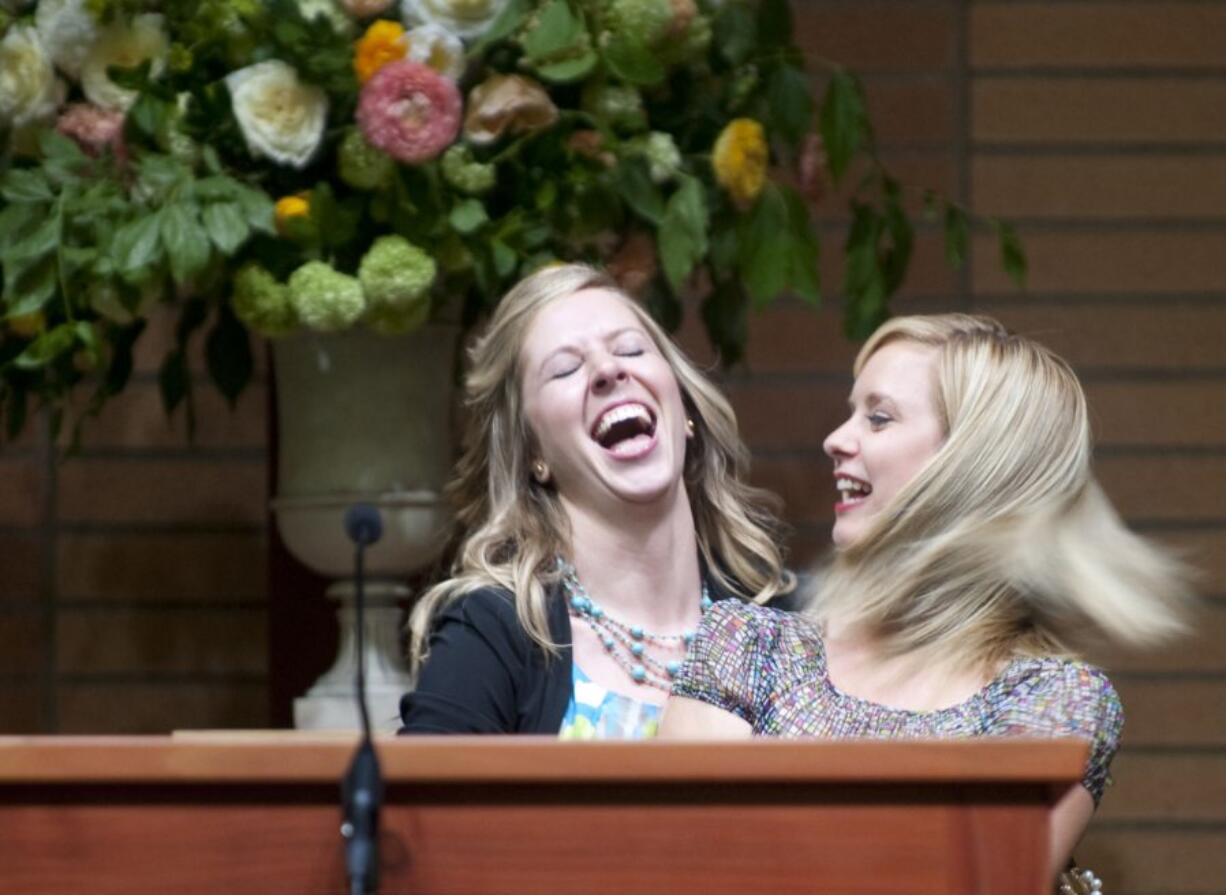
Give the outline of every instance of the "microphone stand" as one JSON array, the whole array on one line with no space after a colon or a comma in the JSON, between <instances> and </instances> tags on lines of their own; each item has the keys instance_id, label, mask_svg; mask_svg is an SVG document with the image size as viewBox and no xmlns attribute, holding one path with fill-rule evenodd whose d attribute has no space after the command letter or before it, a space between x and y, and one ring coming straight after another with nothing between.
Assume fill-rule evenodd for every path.
<instances>
[{"instance_id":1,"label":"microphone stand","mask_svg":"<svg viewBox=\"0 0 1226 895\"><path fill-rule=\"evenodd\" d=\"M379 870L378 823L383 794L383 783L378 759L373 745L366 702L364 664L364 550L382 537L382 523L378 510L370 504L359 503L349 507L344 520L346 532L355 545L355 599L357 650L356 694L362 725L362 738L341 785L343 820L340 831L345 842L346 869L350 895L370 895L377 891Z\"/></svg>"}]
</instances>

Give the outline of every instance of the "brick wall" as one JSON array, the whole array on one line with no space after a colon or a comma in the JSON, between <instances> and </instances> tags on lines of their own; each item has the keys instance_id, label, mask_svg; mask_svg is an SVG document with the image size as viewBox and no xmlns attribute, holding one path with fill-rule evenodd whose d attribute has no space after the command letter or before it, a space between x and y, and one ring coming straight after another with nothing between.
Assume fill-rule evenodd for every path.
<instances>
[{"instance_id":1,"label":"brick wall","mask_svg":"<svg viewBox=\"0 0 1226 895\"><path fill-rule=\"evenodd\" d=\"M1132 525L1188 552L1204 570L1205 605L1194 636L1155 655L1103 657L1124 698L1129 720L1115 778L1081 853L1117 894L1220 895L1226 875L1226 450L1226 210L1226 3L1182 2L956 2L952 0L796 0L797 28L805 48L862 72L883 153L904 182L940 188L979 211L1017 220L1031 260L1030 289L1020 295L1002 277L990 241L977 239L968 269L952 273L942 263L939 233L923 232L899 311L975 310L991 313L1060 350L1077 366L1089 393L1099 438L1098 467L1106 487ZM0 451L0 731L161 731L179 727L256 726L268 723L265 391L259 384L231 416L207 389L199 390L199 435L194 447L160 417L153 372L166 335L147 338L138 381L90 430L82 455L57 467L41 431ZM832 498L821 441L842 416L853 349L841 336L837 295L819 313L784 304L754 319L748 366L725 379L754 452L756 480L785 496L798 565L813 559L827 542ZM836 284L842 223L833 198L824 207L824 283ZM701 358L707 351L692 320L682 338Z\"/></svg>"}]
</instances>

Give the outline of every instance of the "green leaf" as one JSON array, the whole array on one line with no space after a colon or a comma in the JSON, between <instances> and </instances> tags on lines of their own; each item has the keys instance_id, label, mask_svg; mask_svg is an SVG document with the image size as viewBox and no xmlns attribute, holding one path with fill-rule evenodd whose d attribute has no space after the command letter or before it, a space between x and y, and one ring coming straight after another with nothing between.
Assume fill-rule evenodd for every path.
<instances>
[{"instance_id":1,"label":"green leaf","mask_svg":"<svg viewBox=\"0 0 1226 895\"><path fill-rule=\"evenodd\" d=\"M177 283L182 284L191 280L203 271L209 260L210 254L209 234L200 222L197 207L194 203L177 202L166 206L161 210L160 239L170 264L171 273Z\"/></svg>"},{"instance_id":2,"label":"green leaf","mask_svg":"<svg viewBox=\"0 0 1226 895\"><path fill-rule=\"evenodd\" d=\"M836 184L845 172L856 153L868 142L868 122L862 88L855 76L840 70L832 75L822 105L820 116L820 128L829 169Z\"/></svg>"},{"instance_id":3,"label":"green leaf","mask_svg":"<svg viewBox=\"0 0 1226 895\"><path fill-rule=\"evenodd\" d=\"M771 117L771 130L779 133L796 149L810 131L814 122L814 105L807 77L803 71L791 65L781 64L775 71L771 79L768 91L768 105Z\"/></svg>"},{"instance_id":4,"label":"green leaf","mask_svg":"<svg viewBox=\"0 0 1226 895\"><path fill-rule=\"evenodd\" d=\"M716 283L714 289L703 301L700 311L708 336L719 353L722 366L731 366L742 358L748 336L748 301L738 281L734 278Z\"/></svg>"},{"instance_id":5,"label":"green leaf","mask_svg":"<svg viewBox=\"0 0 1226 895\"><path fill-rule=\"evenodd\" d=\"M9 318L24 316L41 310L55 294L57 283L57 269L53 257L48 255L29 267L23 267L20 275L9 278L6 264L5 296L11 299L4 315Z\"/></svg>"},{"instance_id":6,"label":"green leaf","mask_svg":"<svg viewBox=\"0 0 1226 895\"><path fill-rule=\"evenodd\" d=\"M452 209L449 215L449 221L453 229L462 234L469 235L480 229L489 219L488 213L479 199L469 198L457 203Z\"/></svg>"},{"instance_id":7,"label":"green leaf","mask_svg":"<svg viewBox=\"0 0 1226 895\"><path fill-rule=\"evenodd\" d=\"M627 36L621 36L610 40L603 52L603 58L610 71L617 77L631 85L638 86L655 86L663 81L666 73L663 62L642 43Z\"/></svg>"},{"instance_id":8,"label":"green leaf","mask_svg":"<svg viewBox=\"0 0 1226 895\"><path fill-rule=\"evenodd\" d=\"M11 262L26 261L33 261L53 251L59 244L61 233L61 220L58 214L44 219L32 232L27 231L26 235L4 249L3 255L6 265Z\"/></svg>"},{"instance_id":9,"label":"green leaf","mask_svg":"<svg viewBox=\"0 0 1226 895\"><path fill-rule=\"evenodd\" d=\"M216 202L206 205L203 209L201 217L209 238L222 254L230 256L244 243L250 234L250 228L239 204L231 202Z\"/></svg>"},{"instance_id":10,"label":"green leaf","mask_svg":"<svg viewBox=\"0 0 1226 895\"><path fill-rule=\"evenodd\" d=\"M599 62L599 58L596 53L591 50L587 50L578 55L554 62L541 64L536 67L536 72L542 80L557 84L567 84L583 79L591 73Z\"/></svg>"},{"instance_id":11,"label":"green leaf","mask_svg":"<svg viewBox=\"0 0 1226 895\"><path fill-rule=\"evenodd\" d=\"M853 339L865 339L886 316L886 287L884 273L879 262L878 245L885 224L882 216L874 207L856 201L853 205L853 220L845 245L844 285L845 303L844 326L846 335Z\"/></svg>"},{"instance_id":12,"label":"green leaf","mask_svg":"<svg viewBox=\"0 0 1226 895\"><path fill-rule=\"evenodd\" d=\"M740 228L740 240L739 267L746 290L755 307L761 307L782 291L788 283L790 258L792 251L788 234L788 209L781 192L772 185L767 185L751 212L744 218Z\"/></svg>"},{"instance_id":13,"label":"green leaf","mask_svg":"<svg viewBox=\"0 0 1226 895\"><path fill-rule=\"evenodd\" d=\"M791 290L814 306L820 301L820 277L818 264L820 252L820 243L811 221L809 205L801 194L792 188L784 188L783 192L788 210L791 254L789 266L789 283Z\"/></svg>"},{"instance_id":14,"label":"green leaf","mask_svg":"<svg viewBox=\"0 0 1226 895\"><path fill-rule=\"evenodd\" d=\"M467 53L468 59L477 59L484 56L486 48L518 31L532 9L529 0L511 0L477 42L470 46Z\"/></svg>"},{"instance_id":15,"label":"green leaf","mask_svg":"<svg viewBox=\"0 0 1226 895\"><path fill-rule=\"evenodd\" d=\"M513 274L518 264L518 257L514 251L502 241L496 239L491 241L490 246L491 254L495 270L498 276L505 279Z\"/></svg>"},{"instance_id":16,"label":"green leaf","mask_svg":"<svg viewBox=\"0 0 1226 895\"><path fill-rule=\"evenodd\" d=\"M44 217L45 210L40 204L20 204L14 203L6 206L0 213L0 254L7 252L9 247L20 242L35 224L39 220Z\"/></svg>"},{"instance_id":17,"label":"green leaf","mask_svg":"<svg viewBox=\"0 0 1226 895\"><path fill-rule=\"evenodd\" d=\"M14 168L6 172L0 182L0 195L9 202L48 202L53 200L54 196L46 177L41 170Z\"/></svg>"},{"instance_id":18,"label":"green leaf","mask_svg":"<svg viewBox=\"0 0 1226 895\"><path fill-rule=\"evenodd\" d=\"M749 4L740 2L731 2L719 4L714 24L714 43L718 50L731 65L738 66L746 62L755 50L758 40L757 32L758 23Z\"/></svg>"},{"instance_id":19,"label":"green leaf","mask_svg":"<svg viewBox=\"0 0 1226 895\"><path fill-rule=\"evenodd\" d=\"M104 376L100 391L107 395L117 394L126 386L133 368L133 351L134 343L146 327L146 320L136 320L130 325L118 330L111 340L112 348L110 365Z\"/></svg>"},{"instance_id":20,"label":"green leaf","mask_svg":"<svg viewBox=\"0 0 1226 895\"><path fill-rule=\"evenodd\" d=\"M624 201L639 215L657 226L661 225L666 209L664 200L657 185L651 179L647 164L642 158L629 158L621 161L615 170L615 183L618 191Z\"/></svg>"},{"instance_id":21,"label":"green leaf","mask_svg":"<svg viewBox=\"0 0 1226 895\"><path fill-rule=\"evenodd\" d=\"M886 192L884 223L884 232L889 238L889 245L885 247L882 259L884 281L887 297L894 294L901 285L905 277L913 251L914 231L911 222L902 205L900 189L897 183L888 177L885 182Z\"/></svg>"},{"instance_id":22,"label":"green leaf","mask_svg":"<svg viewBox=\"0 0 1226 895\"><path fill-rule=\"evenodd\" d=\"M228 303L219 305L217 321L206 339L206 359L210 378L233 407L238 397L252 378L253 362L248 332L233 314Z\"/></svg>"},{"instance_id":23,"label":"green leaf","mask_svg":"<svg viewBox=\"0 0 1226 895\"><path fill-rule=\"evenodd\" d=\"M103 349L93 324L88 321L77 321L74 325L76 339L80 344L87 354L93 367L101 366L104 356Z\"/></svg>"},{"instance_id":24,"label":"green leaf","mask_svg":"<svg viewBox=\"0 0 1226 895\"><path fill-rule=\"evenodd\" d=\"M944 218L945 252L947 261L954 269L961 269L965 263L967 257L968 239L968 222L966 214L960 207L952 203L946 203Z\"/></svg>"},{"instance_id":25,"label":"green leaf","mask_svg":"<svg viewBox=\"0 0 1226 895\"><path fill-rule=\"evenodd\" d=\"M679 290L695 266L706 254L708 217L700 181L692 177L684 177L680 186L668 200L665 215L658 231L658 247L663 267L670 284L674 290Z\"/></svg>"},{"instance_id":26,"label":"green leaf","mask_svg":"<svg viewBox=\"0 0 1226 895\"><path fill-rule=\"evenodd\" d=\"M120 227L111 242L110 250L116 269L122 273L133 273L140 272L160 259L159 242L160 213L154 212L130 221Z\"/></svg>"},{"instance_id":27,"label":"green leaf","mask_svg":"<svg viewBox=\"0 0 1226 895\"><path fill-rule=\"evenodd\" d=\"M169 416L187 396L189 386L186 353L181 349L175 349L168 353L159 369L158 380L164 409Z\"/></svg>"},{"instance_id":28,"label":"green leaf","mask_svg":"<svg viewBox=\"0 0 1226 895\"><path fill-rule=\"evenodd\" d=\"M573 14L566 0L553 0L539 15L536 25L527 34L523 40L523 47L526 54L534 60L543 60L560 53L574 46L585 32L582 21Z\"/></svg>"},{"instance_id":29,"label":"green leaf","mask_svg":"<svg viewBox=\"0 0 1226 895\"><path fill-rule=\"evenodd\" d=\"M1001 264L1006 273L1013 281L1018 288L1025 289L1028 269L1027 260L1023 246L1013 226L1007 223L997 221L995 225L998 236Z\"/></svg>"},{"instance_id":30,"label":"green leaf","mask_svg":"<svg viewBox=\"0 0 1226 895\"><path fill-rule=\"evenodd\" d=\"M65 323L42 332L12 362L19 369L31 370L44 367L61 356L73 350L77 339L77 330L73 323Z\"/></svg>"},{"instance_id":31,"label":"green leaf","mask_svg":"<svg viewBox=\"0 0 1226 895\"><path fill-rule=\"evenodd\" d=\"M43 155L43 169L51 180L61 185L80 181L83 171L89 159L73 140L55 130L44 130L39 138L40 150Z\"/></svg>"}]
</instances>

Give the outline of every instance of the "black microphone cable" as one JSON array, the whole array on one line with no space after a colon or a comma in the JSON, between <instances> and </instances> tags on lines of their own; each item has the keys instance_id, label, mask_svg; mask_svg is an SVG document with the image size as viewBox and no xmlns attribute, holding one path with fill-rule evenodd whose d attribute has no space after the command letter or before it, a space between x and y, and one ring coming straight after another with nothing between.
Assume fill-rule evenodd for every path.
<instances>
[{"instance_id":1,"label":"black microphone cable","mask_svg":"<svg viewBox=\"0 0 1226 895\"><path fill-rule=\"evenodd\" d=\"M364 665L364 550L382 537L382 523L378 510L370 504L359 503L349 507L344 520L346 532L355 545L355 613L357 657L356 692L362 727L362 739L342 784L343 821L341 830L345 843L346 868L351 895L369 895L377 891L379 868L378 839L378 823L383 793L383 786L378 759L373 744L366 701Z\"/></svg>"}]
</instances>

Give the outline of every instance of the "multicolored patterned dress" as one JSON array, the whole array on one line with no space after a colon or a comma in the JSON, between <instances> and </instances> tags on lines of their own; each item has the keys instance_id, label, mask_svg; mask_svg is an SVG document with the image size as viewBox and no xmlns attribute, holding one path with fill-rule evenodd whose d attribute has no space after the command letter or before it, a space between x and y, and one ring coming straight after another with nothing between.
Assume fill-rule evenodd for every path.
<instances>
[{"instance_id":1,"label":"multicolored patterned dress","mask_svg":"<svg viewBox=\"0 0 1226 895\"><path fill-rule=\"evenodd\" d=\"M1124 715L1116 692L1102 671L1082 662L1049 658L1022 658L1012 661L987 686L959 705L932 711L902 710L863 700L840 691L828 677L824 641L816 625L806 617L735 601L720 602L706 613L672 693L699 700L747 720L755 734L785 736L890 738L1004 736L1078 736L1092 741L1083 783L1097 803L1108 780L1108 768L1117 749Z\"/></svg>"},{"instance_id":2,"label":"multicolored patterned dress","mask_svg":"<svg viewBox=\"0 0 1226 895\"><path fill-rule=\"evenodd\" d=\"M559 736L564 739L641 739L656 736L662 706L636 700L632 697L615 692L589 679L578 665L573 664L573 694L562 723Z\"/></svg>"}]
</instances>

